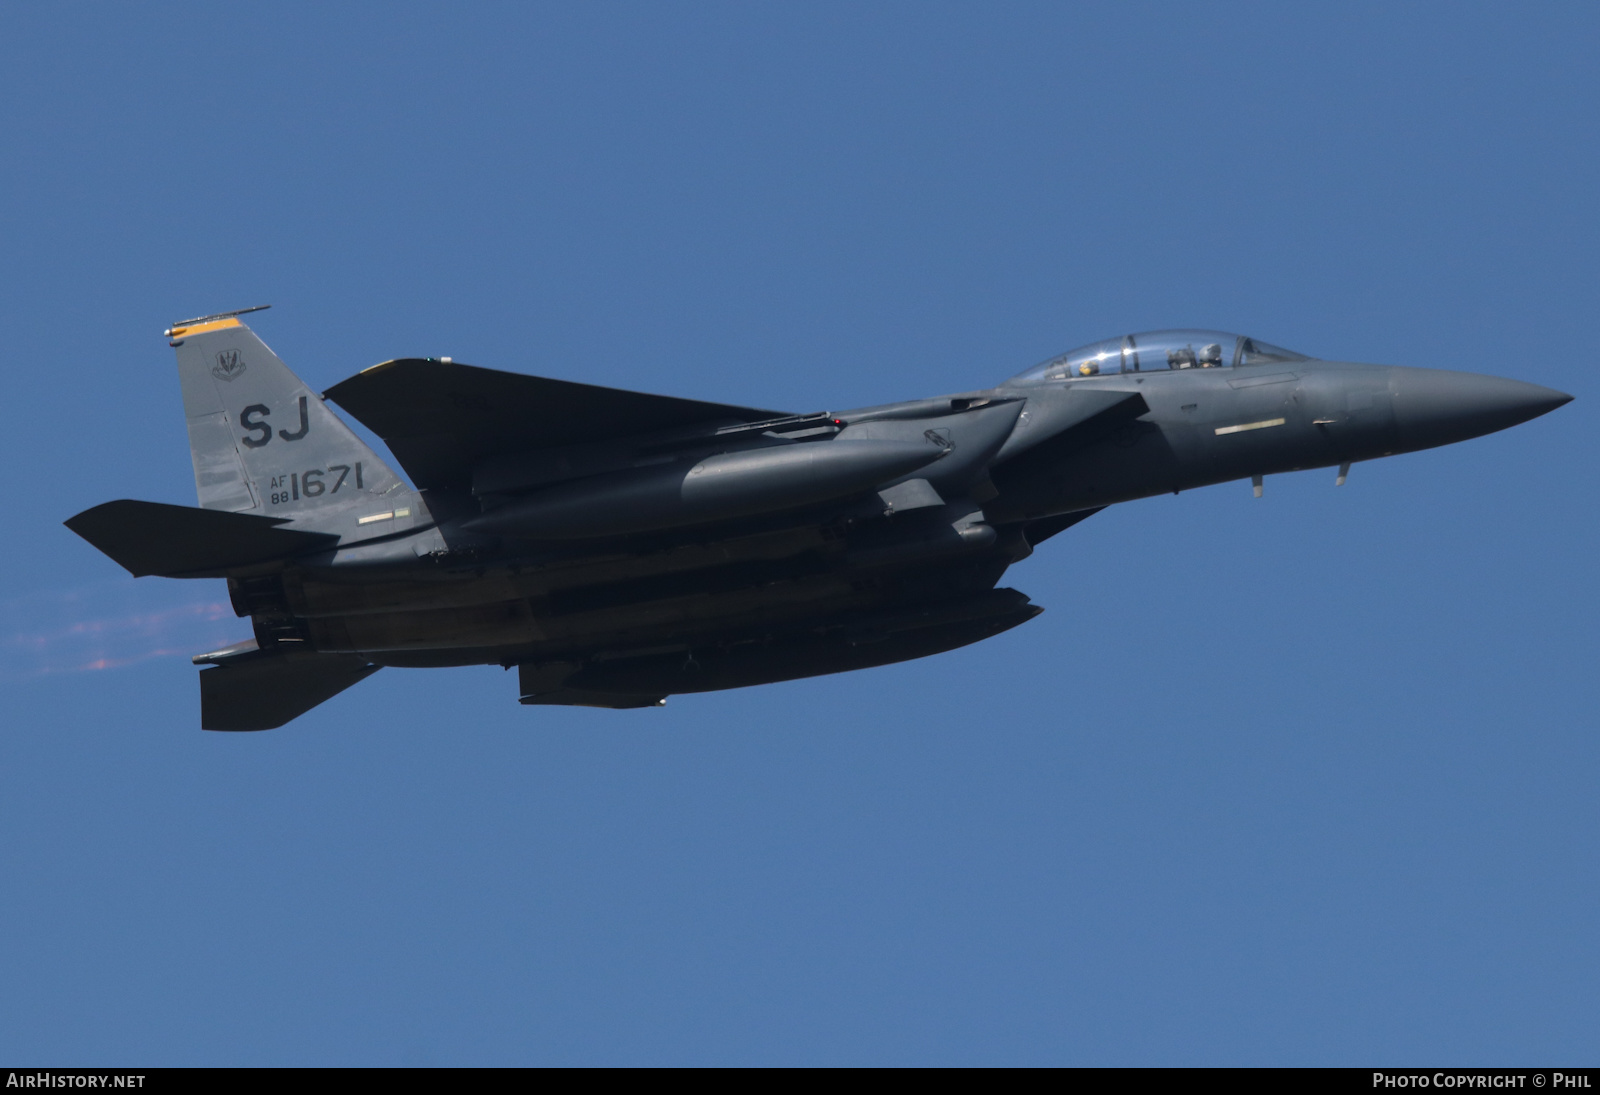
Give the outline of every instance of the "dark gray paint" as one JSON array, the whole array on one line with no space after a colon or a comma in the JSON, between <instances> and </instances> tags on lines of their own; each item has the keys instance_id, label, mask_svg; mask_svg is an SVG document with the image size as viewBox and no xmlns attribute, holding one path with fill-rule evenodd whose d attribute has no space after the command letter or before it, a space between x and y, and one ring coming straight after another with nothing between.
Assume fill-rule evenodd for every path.
<instances>
[{"instance_id":1,"label":"dark gray paint","mask_svg":"<svg viewBox=\"0 0 1600 1095\"><path fill-rule=\"evenodd\" d=\"M1023 594L996 586L1008 567L1048 539L1114 502L1304 468L1331 467L1479 436L1546 413L1571 397L1536 385L1466 373L1310 360L1236 336L1197 331L1193 353L1169 331L1108 341L1100 357L1066 355L992 389L848 411L796 415L606 389L416 358L384 364L338 385L327 394L386 439L417 486L402 482L242 324L217 316L218 329L174 332L201 509L120 500L85 511L67 524L135 574L227 577L235 612L252 620L253 639L199 657L206 729L262 729L278 726L383 666L516 665L522 704L652 707L668 696L878 666L956 648L1025 622L1040 611Z\"/></svg>"}]
</instances>

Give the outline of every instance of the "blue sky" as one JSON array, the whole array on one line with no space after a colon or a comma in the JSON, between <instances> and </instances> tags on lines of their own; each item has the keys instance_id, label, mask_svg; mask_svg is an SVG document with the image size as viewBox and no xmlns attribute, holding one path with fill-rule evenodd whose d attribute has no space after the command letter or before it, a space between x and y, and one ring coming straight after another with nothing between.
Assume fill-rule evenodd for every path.
<instances>
[{"instance_id":1,"label":"blue sky","mask_svg":"<svg viewBox=\"0 0 1600 1095\"><path fill-rule=\"evenodd\" d=\"M1531 1064L1593 1060L1599 1031L1594 439L1598 14L1589 5L807 5L173 5L10 8L0 18L0 235L9 529L0 605L0 1058L43 1064ZM1185 325L1240 330L1317 356L1490 372L1572 391L1579 400L1542 420L1459 446L1357 466L1343 489L1326 470L1220 487L1120 506L1062 535L1006 575L1047 613L982 645L903 666L672 701L642 713L519 707L501 670L387 671L278 732L202 734L190 652L246 634L217 583L134 582L59 523L110 497L194 504L174 367L160 330L176 318L264 302L252 326L317 387L396 355L445 355L484 366L803 413L975 389L1066 348L1125 331Z\"/></svg>"}]
</instances>

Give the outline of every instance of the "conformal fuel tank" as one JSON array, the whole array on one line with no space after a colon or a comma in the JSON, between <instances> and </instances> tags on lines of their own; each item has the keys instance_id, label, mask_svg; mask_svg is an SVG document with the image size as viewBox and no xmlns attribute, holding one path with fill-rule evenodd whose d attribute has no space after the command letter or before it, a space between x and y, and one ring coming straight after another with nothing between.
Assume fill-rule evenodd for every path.
<instances>
[{"instance_id":1,"label":"conformal fuel tank","mask_svg":"<svg viewBox=\"0 0 1600 1095\"><path fill-rule=\"evenodd\" d=\"M528 539L575 539L632 534L780 511L856 494L896 480L942 457L946 450L929 442L869 440L833 440L790 444L714 455L690 466L684 462L626 470L573 481L528 495L465 523L467 530Z\"/></svg>"}]
</instances>

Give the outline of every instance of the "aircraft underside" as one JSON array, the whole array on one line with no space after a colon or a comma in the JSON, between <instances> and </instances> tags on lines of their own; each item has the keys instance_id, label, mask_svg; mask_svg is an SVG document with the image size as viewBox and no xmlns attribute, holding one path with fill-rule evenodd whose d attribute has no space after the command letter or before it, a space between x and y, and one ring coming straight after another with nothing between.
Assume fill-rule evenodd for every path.
<instances>
[{"instance_id":1,"label":"aircraft underside","mask_svg":"<svg viewBox=\"0 0 1600 1095\"><path fill-rule=\"evenodd\" d=\"M236 612L254 621L258 646L299 647L325 654L350 654L381 666L430 667L488 664L520 667L522 702L628 707L656 703L669 694L717 690L888 664L959 647L1023 623L1041 611L1017 591L994 588L1008 566L1031 549L1022 527L973 544L948 535L948 522L935 513L915 512L861 530L830 523L655 545L618 545L610 552L457 565L425 561L379 574L335 568L297 568L228 582Z\"/></svg>"}]
</instances>

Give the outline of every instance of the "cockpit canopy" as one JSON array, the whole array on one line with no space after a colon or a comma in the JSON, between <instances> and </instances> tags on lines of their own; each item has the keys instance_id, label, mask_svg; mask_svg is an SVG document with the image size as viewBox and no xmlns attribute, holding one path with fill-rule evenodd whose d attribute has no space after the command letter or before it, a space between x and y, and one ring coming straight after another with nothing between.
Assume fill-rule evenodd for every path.
<instances>
[{"instance_id":1,"label":"cockpit canopy","mask_svg":"<svg viewBox=\"0 0 1600 1095\"><path fill-rule=\"evenodd\" d=\"M1162 330L1106 339L1052 358L1012 379L1011 384L1029 384L1121 373L1164 371L1175 369L1233 367L1311 360L1308 356L1246 336L1207 330Z\"/></svg>"}]
</instances>

